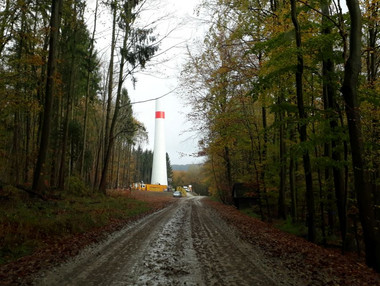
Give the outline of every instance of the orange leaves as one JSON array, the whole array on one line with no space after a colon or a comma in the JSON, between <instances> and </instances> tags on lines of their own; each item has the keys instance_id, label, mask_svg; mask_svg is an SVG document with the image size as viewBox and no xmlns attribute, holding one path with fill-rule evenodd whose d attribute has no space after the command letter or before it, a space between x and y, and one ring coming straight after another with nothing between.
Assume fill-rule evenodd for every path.
<instances>
[{"instance_id":1,"label":"orange leaves","mask_svg":"<svg viewBox=\"0 0 380 286\"><path fill-rule=\"evenodd\" d=\"M40 55L34 54L35 55L30 55L29 57L25 59L25 63L28 65L39 66L43 66L45 63L43 59Z\"/></svg>"},{"instance_id":2,"label":"orange leaves","mask_svg":"<svg viewBox=\"0 0 380 286\"><path fill-rule=\"evenodd\" d=\"M359 260L355 254L349 253L345 255L341 255L339 250L331 249L327 249L309 242L304 239L281 231L268 224L246 215L242 213L230 206L223 205L219 203L207 200L206 204L215 210L227 221L229 225L234 226L238 231L240 236L251 244L256 245L266 253L268 267L276 267L276 263L280 263L290 270L289 275L298 275L306 281L308 281L308 285L380 285L380 275L375 273L373 270L364 265L364 261Z\"/></svg>"}]
</instances>

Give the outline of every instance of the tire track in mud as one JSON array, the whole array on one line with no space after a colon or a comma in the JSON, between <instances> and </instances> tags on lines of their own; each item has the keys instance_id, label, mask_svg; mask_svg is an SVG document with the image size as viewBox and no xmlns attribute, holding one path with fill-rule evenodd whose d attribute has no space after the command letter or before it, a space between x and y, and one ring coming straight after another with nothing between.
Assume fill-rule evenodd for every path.
<instances>
[{"instance_id":1,"label":"tire track in mud","mask_svg":"<svg viewBox=\"0 0 380 286\"><path fill-rule=\"evenodd\" d=\"M186 199L183 199L165 209L150 215L132 224L110 236L108 240L95 246L87 248L78 256L64 264L52 270L38 275L33 284L38 285L202 285L200 272L198 270L198 264L195 254L192 248L190 220L191 214L191 208Z\"/></svg>"},{"instance_id":2,"label":"tire track in mud","mask_svg":"<svg viewBox=\"0 0 380 286\"><path fill-rule=\"evenodd\" d=\"M193 204L192 231L194 246L199 261L203 268L203 275L204 285L274 285L278 285L271 278L267 276L256 254L252 252L249 248L236 237L231 229L217 216L203 207L201 201L198 200Z\"/></svg>"},{"instance_id":3,"label":"tire track in mud","mask_svg":"<svg viewBox=\"0 0 380 286\"><path fill-rule=\"evenodd\" d=\"M197 259L194 251L192 247L191 228L190 222L191 214L191 207L188 201L181 200L179 207L173 215L163 227L156 240L152 241L145 251L145 254L140 262L136 264L133 270L133 279L128 279L129 285L203 285Z\"/></svg>"},{"instance_id":4,"label":"tire track in mud","mask_svg":"<svg viewBox=\"0 0 380 286\"><path fill-rule=\"evenodd\" d=\"M133 262L138 260L149 242L154 236L164 222L170 218L172 213L178 206L172 205L167 208L150 215L132 224L110 236L106 241L95 246L87 248L79 255L73 259L47 273L42 273L40 278L36 280L35 285L110 285L120 279L121 274L129 271L133 266Z\"/></svg>"},{"instance_id":5,"label":"tire track in mud","mask_svg":"<svg viewBox=\"0 0 380 286\"><path fill-rule=\"evenodd\" d=\"M267 263L264 252L239 239L234 230L230 227L214 212L203 205L201 196L180 199L168 207L129 225L112 235L104 242L88 248L75 258L52 270L42 273L34 280L34 285L148 285L163 285L167 286L182 285L266 285L300 285L286 280L286 272L270 269L271 263Z\"/></svg>"}]
</instances>

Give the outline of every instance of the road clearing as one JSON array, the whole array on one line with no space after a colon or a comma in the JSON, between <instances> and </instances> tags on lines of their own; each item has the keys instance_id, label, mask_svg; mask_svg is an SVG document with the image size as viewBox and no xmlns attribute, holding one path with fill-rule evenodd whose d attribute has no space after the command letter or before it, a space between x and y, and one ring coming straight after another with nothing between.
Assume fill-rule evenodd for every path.
<instances>
[{"instance_id":1,"label":"road clearing","mask_svg":"<svg viewBox=\"0 0 380 286\"><path fill-rule=\"evenodd\" d=\"M206 207L202 202L203 197L189 197L180 199L166 208L145 217L112 234L103 242L85 249L80 254L61 265L51 270L39 273L34 281L33 285L285 285L298 284L302 281L289 281L286 274L286 270L278 272L267 266L262 251L239 239L234 230L225 223L213 210Z\"/></svg>"}]
</instances>

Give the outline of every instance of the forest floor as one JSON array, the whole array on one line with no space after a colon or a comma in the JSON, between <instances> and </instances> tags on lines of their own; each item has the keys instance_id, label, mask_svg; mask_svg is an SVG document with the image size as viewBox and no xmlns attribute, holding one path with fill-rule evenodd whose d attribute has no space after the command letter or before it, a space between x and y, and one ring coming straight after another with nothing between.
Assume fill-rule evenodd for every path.
<instances>
[{"instance_id":1,"label":"forest floor","mask_svg":"<svg viewBox=\"0 0 380 286\"><path fill-rule=\"evenodd\" d=\"M190 225L193 230L191 243L195 246L192 256L196 255L200 261L205 259L214 254L210 251L214 246L213 241L217 236L212 236L206 240L198 235L212 235L220 225L226 223L236 234L239 241L249 244L261 254L260 264L267 269L281 269L282 279L274 284L280 285L380 285L380 275L365 266L362 258L357 258L353 255L341 255L338 251L324 248L308 242L304 239L282 232L268 224L244 214L232 207L205 198L201 200L204 210L199 209L199 204L195 203L189 208L183 204L183 209L172 211L181 214L181 219ZM21 258L14 262L0 266L0 285L15 285L31 283L33 275L40 271L57 265L76 255L88 245L94 245L106 239L111 232L116 233L128 225L159 210L172 208L173 203L178 205L178 199L173 199L169 193L133 192L127 193L123 191L122 195L134 198L148 203L151 207L148 212L123 221L115 221L107 226L57 241L53 241L46 247L28 256ZM214 277L205 275L208 283L217 285L218 281ZM225 247L229 260L232 254L230 249L235 242ZM184 270L179 269L175 275L190 275ZM169 225L173 227L180 227L181 223L172 221ZM212 217L217 223L216 227L211 221L207 221L207 217ZM187 220L189 209L193 211L192 218ZM303 281L302 284L296 284L291 281ZM273 273L269 280L278 277ZM189 231L187 226L182 232ZM204 246L203 241L211 245ZM245 285L244 282L233 285ZM221 267L226 264L221 262L219 266ZM219 250L219 256L224 255ZM203 285L201 282L193 285ZM212 231L211 226L217 228ZM146 276L150 273L141 273ZM229 267L226 271L232 271ZM212 273L211 270L204 273Z\"/></svg>"},{"instance_id":2,"label":"forest floor","mask_svg":"<svg viewBox=\"0 0 380 286\"><path fill-rule=\"evenodd\" d=\"M365 265L364 257L359 257L353 253L349 253L342 255L338 249L328 249L309 242L303 238L281 231L269 224L261 221L258 219L249 217L236 209L235 207L224 205L220 203L209 200L207 200L207 205L216 210L225 221L230 225L236 228L241 238L265 251L266 255L269 257L281 259L281 264L289 269L298 269L302 277L312 282L307 285L380 285L380 274Z\"/></svg>"},{"instance_id":3,"label":"forest floor","mask_svg":"<svg viewBox=\"0 0 380 286\"><path fill-rule=\"evenodd\" d=\"M109 192L107 198L98 197L90 198L67 198L56 200L43 201L28 198L25 193L4 201L0 207L0 256L0 261L4 260L10 251L12 256L16 253L20 258L11 262L0 263L0 285L18 285L27 283L32 275L39 271L56 265L67 259L76 255L86 246L97 243L105 239L109 234L121 229L127 224L166 207L174 201L171 193L161 193L117 190ZM118 199L121 195L124 200ZM25 250L25 254L21 253Z\"/></svg>"}]
</instances>

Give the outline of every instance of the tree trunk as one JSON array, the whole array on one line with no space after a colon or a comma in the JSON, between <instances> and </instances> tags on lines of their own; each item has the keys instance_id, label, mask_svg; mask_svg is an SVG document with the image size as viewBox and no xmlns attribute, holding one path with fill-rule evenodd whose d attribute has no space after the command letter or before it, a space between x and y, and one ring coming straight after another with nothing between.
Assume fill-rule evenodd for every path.
<instances>
[{"instance_id":1,"label":"tree trunk","mask_svg":"<svg viewBox=\"0 0 380 286\"><path fill-rule=\"evenodd\" d=\"M73 96L74 92L75 72L76 48L77 26L77 10L76 12L77 7L75 3L74 7L73 16L74 23L73 40L71 50L70 74L68 86L67 99L66 110L63 129L63 135L61 149L62 150L61 157L60 167L59 172L58 187L60 190L64 190L66 167L66 151L68 143L69 127L70 118L70 114L72 107Z\"/></svg>"},{"instance_id":2,"label":"tree trunk","mask_svg":"<svg viewBox=\"0 0 380 286\"><path fill-rule=\"evenodd\" d=\"M64 190L65 173L66 167L66 154L67 144L69 120L69 115L71 107L71 92L68 92L67 99L66 109L64 121L62 142L60 147L61 151L61 157L59 169L58 183L58 187L60 190Z\"/></svg>"},{"instance_id":3,"label":"tree trunk","mask_svg":"<svg viewBox=\"0 0 380 286\"><path fill-rule=\"evenodd\" d=\"M111 53L109 66L108 91L107 107L106 114L105 128L104 135L105 135L104 140L104 163L106 160L106 158L108 150L108 145L110 141L109 139L110 135L110 128L112 99L113 87L114 65L114 55L116 40L116 33L117 5L116 1L111 2L111 6L113 13L112 35L111 42Z\"/></svg>"},{"instance_id":4,"label":"tree trunk","mask_svg":"<svg viewBox=\"0 0 380 286\"><path fill-rule=\"evenodd\" d=\"M103 127L102 125L98 141L99 143L97 147L96 158L94 171L94 175L93 188L94 190L98 188L99 184L99 171L101 163L101 158L103 138Z\"/></svg>"},{"instance_id":5,"label":"tree trunk","mask_svg":"<svg viewBox=\"0 0 380 286\"><path fill-rule=\"evenodd\" d=\"M295 176L294 171L294 160L292 155L290 156L289 165L289 184L291 199L291 211L292 221L295 222L297 221L297 206L296 193L294 179Z\"/></svg>"},{"instance_id":6,"label":"tree trunk","mask_svg":"<svg viewBox=\"0 0 380 286\"><path fill-rule=\"evenodd\" d=\"M280 155L279 153L280 159L280 183L279 187L278 210L278 217L283 219L285 220L287 215L286 212L285 194L286 174L286 161L285 152L286 152L285 148L286 148L284 139L285 127L284 116L284 112L282 109L281 105L283 102L283 95L281 94L278 99L278 104L280 105L279 118L279 124L280 122L279 131L279 143Z\"/></svg>"},{"instance_id":7,"label":"tree trunk","mask_svg":"<svg viewBox=\"0 0 380 286\"><path fill-rule=\"evenodd\" d=\"M114 112L109 132L107 145L106 146L106 155L104 159L104 163L102 173L99 189L101 192L106 193L107 181L108 167L114 142L116 138L115 137L114 133L120 109L120 100L122 92L122 87L124 80L124 76L123 71L124 73L125 57L125 53L121 53L119 72L118 86ZM127 40L129 32L128 28L126 28L123 41L123 51L126 51L127 45Z\"/></svg>"},{"instance_id":8,"label":"tree trunk","mask_svg":"<svg viewBox=\"0 0 380 286\"><path fill-rule=\"evenodd\" d=\"M299 128L300 138L301 144L307 142L307 125L306 123L307 115L304 108L303 95L303 85L302 81L303 71L303 57L301 49L301 34L300 27L298 22L296 8L296 4L295 0L291 0L291 13L292 21L294 25L296 37L297 53L296 85L297 103L299 114L300 121ZM315 215L314 197L313 190L312 174L310 158L309 151L305 148L303 155L303 164L305 176L306 186L306 200L308 215L307 219L308 223L308 241L314 242L316 238Z\"/></svg>"},{"instance_id":9,"label":"tree trunk","mask_svg":"<svg viewBox=\"0 0 380 286\"><path fill-rule=\"evenodd\" d=\"M368 26L367 71L367 79L370 92L374 94L376 93L376 83L379 66L378 60L379 50L378 42L379 32L380 3L373 0L368 8L369 15L368 18ZM372 191L374 198L374 205L380 205L380 184L377 183L380 177L380 163L379 159L376 155L372 157L372 170L370 174L371 178L371 182L373 187ZM378 118L375 115L372 119L371 146L373 149L372 154L380 154L380 147L377 140L380 138L380 126ZM379 104L372 104L371 110L371 114L379 114ZM380 220L380 210L378 207L375 211L375 219Z\"/></svg>"},{"instance_id":10,"label":"tree trunk","mask_svg":"<svg viewBox=\"0 0 380 286\"><path fill-rule=\"evenodd\" d=\"M224 158L226 170L226 175L228 186L228 194L231 194L232 192L232 175L231 164L230 151L228 146L224 146Z\"/></svg>"},{"instance_id":11,"label":"tree trunk","mask_svg":"<svg viewBox=\"0 0 380 286\"><path fill-rule=\"evenodd\" d=\"M363 230L363 235L365 244L366 260L367 265L374 268L378 273L380 270L380 231L376 224L374 213L374 207L371 196L372 192L369 175L366 166L364 158L364 151L359 104L358 91L358 79L361 66L361 11L357 0L346 0L351 20L350 28L350 44L349 57L345 65L344 80L341 90L343 95L346 106L346 113L348 124L350 138L352 159L355 183L355 187L358 203L360 218Z\"/></svg>"},{"instance_id":12,"label":"tree trunk","mask_svg":"<svg viewBox=\"0 0 380 286\"><path fill-rule=\"evenodd\" d=\"M121 147L121 142L119 142L118 150L117 155L118 153L117 160L117 168L116 173L115 188L118 189L119 189L120 185L120 172L121 160L123 157L123 155Z\"/></svg>"},{"instance_id":13,"label":"tree trunk","mask_svg":"<svg viewBox=\"0 0 380 286\"><path fill-rule=\"evenodd\" d=\"M261 180L263 183L263 194L266 206L268 220L271 220L270 210L265 179L265 177L266 163L262 162L266 162L267 152L268 133L267 132L267 120L266 107L262 105L262 125L264 133L263 137L264 141L264 146L263 146L261 155L259 156L261 165L262 165Z\"/></svg>"},{"instance_id":14,"label":"tree trunk","mask_svg":"<svg viewBox=\"0 0 380 286\"><path fill-rule=\"evenodd\" d=\"M344 183L343 171L338 166L342 159L341 152L337 150L338 146L337 138L330 141L325 144L325 156L331 157L336 164L332 169L333 171L335 195L338 212L342 242L342 250L344 251L346 242L347 226L347 216L346 211L347 199L347 195ZM336 99L336 89L334 85L334 81L333 76L335 72L333 60L329 57L324 59L322 64L323 86L323 92L324 106L330 115L328 117L331 132L335 133L338 127L338 121L335 114L339 114L339 108ZM322 1L322 9L323 15L322 22L323 28L322 32L325 36L331 34L330 22L327 18L329 15L329 8L328 4ZM332 44L328 44L323 51L327 55L333 55L333 48ZM330 178L331 172L331 168L326 168L325 175L327 182ZM331 198L332 191L328 189L328 196Z\"/></svg>"},{"instance_id":15,"label":"tree trunk","mask_svg":"<svg viewBox=\"0 0 380 286\"><path fill-rule=\"evenodd\" d=\"M96 28L97 21L98 1L99 0L96 0L96 5L94 15L94 26L91 39L90 46L87 75L86 82L87 80L86 87L86 93L84 110L83 129L83 140L82 142L83 146L80 161L80 173L83 178L84 175L84 162L87 144L87 129L88 113L88 109L90 90L90 80L92 71L90 66L91 60L93 56L94 44Z\"/></svg>"},{"instance_id":16,"label":"tree trunk","mask_svg":"<svg viewBox=\"0 0 380 286\"><path fill-rule=\"evenodd\" d=\"M49 56L48 60L47 79L45 97L43 120L39 150L37 161L34 172L33 183L33 190L42 192L44 184L44 169L49 146L51 115L53 98L54 88L54 84L56 73L56 57L58 49L58 41L62 7L63 0L52 0L50 30Z\"/></svg>"}]
</instances>

